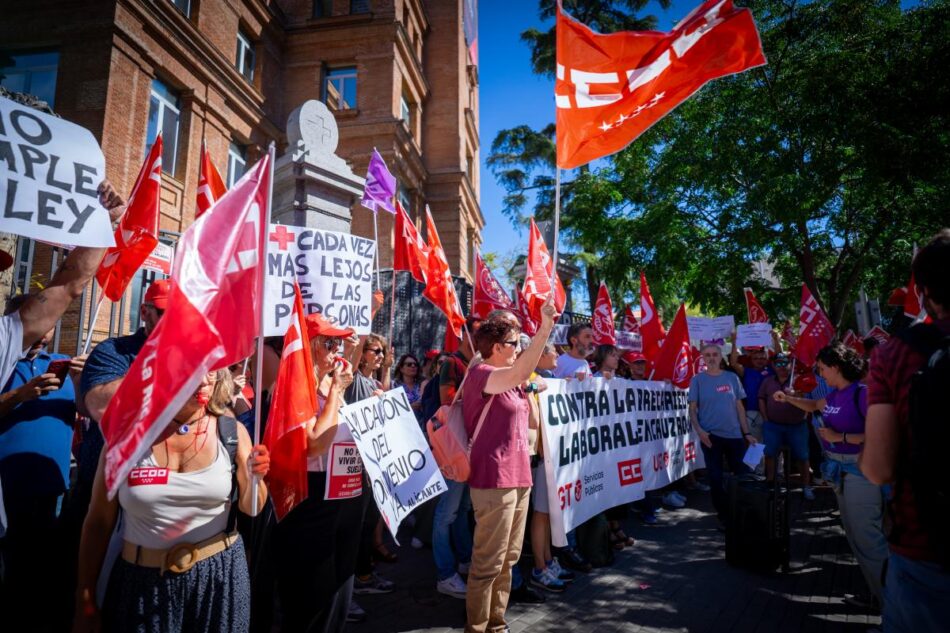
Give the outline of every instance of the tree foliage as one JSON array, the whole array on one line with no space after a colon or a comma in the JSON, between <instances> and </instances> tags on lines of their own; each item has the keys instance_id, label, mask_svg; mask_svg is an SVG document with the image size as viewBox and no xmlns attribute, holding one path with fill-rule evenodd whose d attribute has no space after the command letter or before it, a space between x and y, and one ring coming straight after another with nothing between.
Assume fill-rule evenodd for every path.
<instances>
[{"instance_id":1,"label":"tree foliage","mask_svg":"<svg viewBox=\"0 0 950 633\"><path fill-rule=\"evenodd\" d=\"M687 299L709 313L742 313L742 286L752 286L772 315L796 315L801 282L809 285L837 324L848 318L858 290L864 286L871 296L886 297L891 288L906 283L913 242L922 243L941 225L950 224L950 140L948 84L950 61L950 2L938 0L905 11L896 0L749 0L769 63L764 67L712 82L624 150L566 175L562 189L562 226L589 265L588 282L603 279L616 291L634 291L639 269L646 269L654 295L665 308ZM536 131L524 126L498 133L488 163L507 192L505 213L517 222L533 198L534 213L545 218L553 209L554 125ZM536 71L546 72L554 44L532 35L529 40ZM610 15L615 3L578 1L590 16ZM755 262L765 262L774 272L778 287L757 276ZM540 2L543 16L551 2Z\"/></svg>"}]
</instances>

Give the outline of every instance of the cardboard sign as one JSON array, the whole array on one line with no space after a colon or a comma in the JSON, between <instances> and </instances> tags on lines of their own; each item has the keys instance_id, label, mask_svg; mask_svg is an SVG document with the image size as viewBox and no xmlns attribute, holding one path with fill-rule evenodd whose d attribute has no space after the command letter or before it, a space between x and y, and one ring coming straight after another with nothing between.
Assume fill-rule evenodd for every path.
<instances>
[{"instance_id":1,"label":"cardboard sign","mask_svg":"<svg viewBox=\"0 0 950 633\"><path fill-rule=\"evenodd\" d=\"M540 394L545 471L547 479L552 537L554 546L566 546L566 532L607 509L641 499L647 491L661 488L698 468L704 467L699 438L694 434L688 416L688 392L662 382L626 380L616 377L608 381L598 377L586 381L547 379L548 389Z\"/></svg>"},{"instance_id":2,"label":"cardboard sign","mask_svg":"<svg viewBox=\"0 0 950 633\"><path fill-rule=\"evenodd\" d=\"M101 247L114 246L113 231L108 211L99 204L97 187L105 178L105 159L92 133L77 125L7 99L0 96L0 230L55 245Z\"/></svg>"},{"instance_id":3,"label":"cardboard sign","mask_svg":"<svg viewBox=\"0 0 950 633\"><path fill-rule=\"evenodd\" d=\"M747 347L760 347L771 348L773 344L771 323L752 323L750 324L740 324L737 329L736 345L740 348Z\"/></svg>"},{"instance_id":4,"label":"cardboard sign","mask_svg":"<svg viewBox=\"0 0 950 633\"><path fill-rule=\"evenodd\" d=\"M395 541L400 522L420 504L446 491L447 487L418 423L403 389L394 389L383 394L344 406L340 411L340 418L349 429L362 457L364 467L371 484L374 499Z\"/></svg>"},{"instance_id":5,"label":"cardboard sign","mask_svg":"<svg viewBox=\"0 0 950 633\"><path fill-rule=\"evenodd\" d=\"M642 338L640 334L624 331L618 331L616 335L617 342L616 345L620 350L629 351L642 352Z\"/></svg>"},{"instance_id":6,"label":"cardboard sign","mask_svg":"<svg viewBox=\"0 0 950 633\"><path fill-rule=\"evenodd\" d=\"M171 274L172 263L174 258L174 248L170 245L159 242L153 251L145 260L141 266L145 269L161 273L167 276Z\"/></svg>"},{"instance_id":7,"label":"cardboard sign","mask_svg":"<svg viewBox=\"0 0 950 633\"><path fill-rule=\"evenodd\" d=\"M714 341L718 339L725 340L730 339L735 329L735 323L732 315L712 318L687 316L687 321L690 339L694 341Z\"/></svg>"},{"instance_id":8,"label":"cardboard sign","mask_svg":"<svg viewBox=\"0 0 950 633\"><path fill-rule=\"evenodd\" d=\"M325 494L325 500L335 500L348 499L359 496L362 492L362 485L363 463L355 442L337 442L331 445L328 458Z\"/></svg>"},{"instance_id":9,"label":"cardboard sign","mask_svg":"<svg viewBox=\"0 0 950 633\"><path fill-rule=\"evenodd\" d=\"M372 325L371 312L372 285L376 244L373 240L345 233L293 226L271 224L269 230L265 291L264 336L284 336L289 325L294 299L294 280L299 284L305 310L310 314L318 312L334 320L341 327L353 328L359 335L370 334Z\"/></svg>"}]
</instances>

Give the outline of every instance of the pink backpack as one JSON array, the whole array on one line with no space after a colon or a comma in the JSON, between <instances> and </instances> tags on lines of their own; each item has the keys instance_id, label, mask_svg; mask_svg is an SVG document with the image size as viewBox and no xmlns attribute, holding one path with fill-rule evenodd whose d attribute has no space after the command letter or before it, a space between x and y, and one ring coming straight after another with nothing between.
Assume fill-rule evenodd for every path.
<instances>
[{"instance_id":1,"label":"pink backpack","mask_svg":"<svg viewBox=\"0 0 950 633\"><path fill-rule=\"evenodd\" d=\"M465 428L463 411L460 399L465 380L468 375L467 371L451 404L441 406L434 416L426 424L427 433L433 454L445 478L461 483L467 482L470 476L471 468L470 457L471 447L477 438L494 398L493 394L483 409L471 438L469 438Z\"/></svg>"}]
</instances>

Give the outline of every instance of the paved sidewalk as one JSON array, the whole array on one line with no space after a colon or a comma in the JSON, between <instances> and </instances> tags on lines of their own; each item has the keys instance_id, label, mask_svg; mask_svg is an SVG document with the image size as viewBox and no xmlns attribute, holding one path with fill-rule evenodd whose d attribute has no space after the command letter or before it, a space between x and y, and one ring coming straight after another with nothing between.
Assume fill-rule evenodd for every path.
<instances>
[{"instance_id":1,"label":"paved sidewalk","mask_svg":"<svg viewBox=\"0 0 950 633\"><path fill-rule=\"evenodd\" d=\"M758 574L730 567L724 562L724 535L718 531L707 492L688 492L689 504L684 510L663 510L657 526L644 526L634 515L626 521L626 532L637 539L637 545L618 554L613 565L579 578L565 594L550 595L545 605L510 605L507 618L513 633L684 631L691 633L716 632L861 632L879 624L880 619L842 603L843 594L860 592L864 581L843 535L832 490L819 487L815 503L803 502L799 491L792 492L792 568L790 574ZM435 576L430 549L412 550L408 535L400 539L404 546L397 549L400 559L395 565L379 565L376 570L399 585L394 594L355 597L368 614L366 622L347 626L351 633L383 633L417 631L442 632L464 628L464 602L434 592Z\"/></svg>"}]
</instances>

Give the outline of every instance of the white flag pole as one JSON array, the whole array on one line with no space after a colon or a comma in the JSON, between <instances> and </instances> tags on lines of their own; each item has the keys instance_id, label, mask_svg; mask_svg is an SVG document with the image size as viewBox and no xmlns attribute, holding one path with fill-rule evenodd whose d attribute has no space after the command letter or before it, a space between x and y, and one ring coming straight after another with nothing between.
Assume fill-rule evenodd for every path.
<instances>
[{"instance_id":1,"label":"white flag pole","mask_svg":"<svg viewBox=\"0 0 950 633\"><path fill-rule=\"evenodd\" d=\"M379 255L380 247L379 243L378 224L378 210L374 208L373 213L374 234L376 245L375 257L376 269L376 289L381 291Z\"/></svg>"},{"instance_id":2,"label":"white flag pole","mask_svg":"<svg viewBox=\"0 0 950 633\"><path fill-rule=\"evenodd\" d=\"M260 304L260 324L257 338L255 370L254 393L256 401L254 409L253 442L254 447L260 443L262 404L261 394L262 390L263 353L264 340L263 331L265 321L264 298L266 251L266 237L268 232L272 209L274 178L275 144L271 142L268 149L269 162L268 167L268 185L267 206L260 229L258 252L260 270L259 274L258 297ZM253 475L252 483L251 516L256 516L259 510L258 503L258 491L259 477Z\"/></svg>"},{"instance_id":3,"label":"white flag pole","mask_svg":"<svg viewBox=\"0 0 950 633\"><path fill-rule=\"evenodd\" d=\"M97 302L90 324L86 339L82 350L81 355L88 354L93 334L103 301L105 295L102 293Z\"/></svg>"},{"instance_id":4,"label":"white flag pole","mask_svg":"<svg viewBox=\"0 0 950 633\"><path fill-rule=\"evenodd\" d=\"M552 295L556 297L558 257L559 235L561 187L561 169L556 166L555 191L554 233L553 237L552 260L551 289Z\"/></svg>"}]
</instances>

